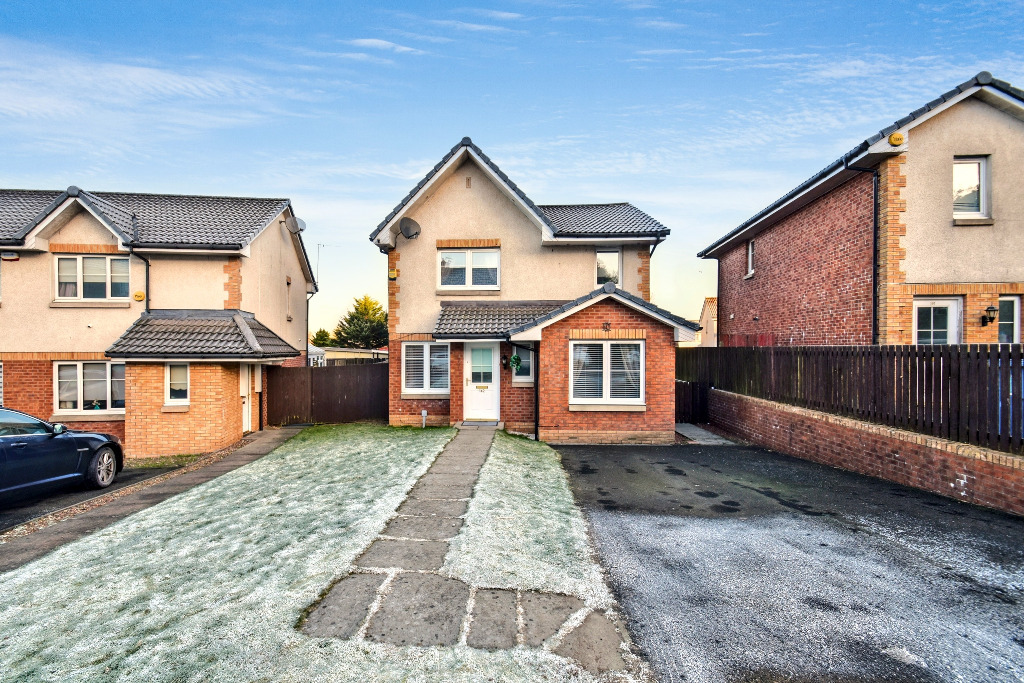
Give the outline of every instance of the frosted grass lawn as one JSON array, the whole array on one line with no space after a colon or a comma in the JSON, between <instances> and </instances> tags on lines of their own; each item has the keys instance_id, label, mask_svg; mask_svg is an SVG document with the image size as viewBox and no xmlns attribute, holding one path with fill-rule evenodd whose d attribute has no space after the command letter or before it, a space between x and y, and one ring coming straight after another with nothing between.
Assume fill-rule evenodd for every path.
<instances>
[{"instance_id":1,"label":"frosted grass lawn","mask_svg":"<svg viewBox=\"0 0 1024 683\"><path fill-rule=\"evenodd\" d=\"M482 470L460 534L451 543L443 572L476 586L536 590L574 595L584 600L588 607L599 609L611 606L613 599L605 583L590 543L584 518L576 506L558 453L545 444L498 432Z\"/></svg>"},{"instance_id":2,"label":"frosted grass lawn","mask_svg":"<svg viewBox=\"0 0 1024 683\"><path fill-rule=\"evenodd\" d=\"M410 488L455 432L447 429L400 429L362 425L309 428L266 457L136 514L0 577L0 670L4 681L243 681L512 680L562 680L576 676L568 661L547 653L520 649L494 654L465 648L399 648L360 641L309 638L294 628L299 616L334 580L348 572L352 560L376 537Z\"/></svg>"}]
</instances>

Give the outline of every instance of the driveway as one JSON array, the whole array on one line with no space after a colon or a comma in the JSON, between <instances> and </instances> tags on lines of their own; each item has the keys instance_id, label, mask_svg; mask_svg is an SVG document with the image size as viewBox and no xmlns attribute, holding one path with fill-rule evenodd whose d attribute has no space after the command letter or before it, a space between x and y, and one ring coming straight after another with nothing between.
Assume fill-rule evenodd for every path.
<instances>
[{"instance_id":1,"label":"driveway","mask_svg":"<svg viewBox=\"0 0 1024 683\"><path fill-rule=\"evenodd\" d=\"M1024 520L899 486L751 447L678 445L666 447L559 447L577 501L583 507L614 590L629 620L630 631L663 681L987 681L1024 681Z\"/></svg>"}]
</instances>

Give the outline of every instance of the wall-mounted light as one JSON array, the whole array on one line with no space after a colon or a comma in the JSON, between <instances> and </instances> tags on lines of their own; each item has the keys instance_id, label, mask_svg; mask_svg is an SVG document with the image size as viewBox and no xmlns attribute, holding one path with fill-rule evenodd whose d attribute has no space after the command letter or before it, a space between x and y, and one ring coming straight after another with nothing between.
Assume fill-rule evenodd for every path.
<instances>
[{"instance_id":1,"label":"wall-mounted light","mask_svg":"<svg viewBox=\"0 0 1024 683\"><path fill-rule=\"evenodd\" d=\"M986 308L984 313L981 317L981 322L982 326L987 326L995 321L998 310L995 306L990 305Z\"/></svg>"},{"instance_id":2,"label":"wall-mounted light","mask_svg":"<svg viewBox=\"0 0 1024 683\"><path fill-rule=\"evenodd\" d=\"M502 368L506 368L507 370L509 360L508 356L503 354L501 357L501 364Z\"/></svg>"}]
</instances>

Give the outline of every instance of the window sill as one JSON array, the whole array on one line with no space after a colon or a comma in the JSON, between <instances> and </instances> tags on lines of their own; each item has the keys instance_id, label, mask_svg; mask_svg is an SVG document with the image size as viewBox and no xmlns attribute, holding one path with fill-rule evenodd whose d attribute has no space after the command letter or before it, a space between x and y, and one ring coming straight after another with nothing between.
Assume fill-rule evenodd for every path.
<instances>
[{"instance_id":1,"label":"window sill","mask_svg":"<svg viewBox=\"0 0 1024 683\"><path fill-rule=\"evenodd\" d=\"M745 280L750 279L754 277L755 273L752 271L744 275L743 279Z\"/></svg>"},{"instance_id":2,"label":"window sill","mask_svg":"<svg viewBox=\"0 0 1024 683\"><path fill-rule=\"evenodd\" d=\"M994 219L990 217L973 217L971 218L964 217L960 218L953 218L953 226L989 226L994 225Z\"/></svg>"},{"instance_id":3,"label":"window sill","mask_svg":"<svg viewBox=\"0 0 1024 683\"><path fill-rule=\"evenodd\" d=\"M436 289L436 296L500 296L500 289L459 289L455 290L443 289Z\"/></svg>"},{"instance_id":4,"label":"window sill","mask_svg":"<svg viewBox=\"0 0 1024 683\"><path fill-rule=\"evenodd\" d=\"M130 301L91 300L60 301L56 300L49 304L49 308L130 308Z\"/></svg>"},{"instance_id":5,"label":"window sill","mask_svg":"<svg viewBox=\"0 0 1024 683\"><path fill-rule=\"evenodd\" d=\"M569 412L647 412L647 406L643 404L575 404L569 403Z\"/></svg>"},{"instance_id":6,"label":"window sill","mask_svg":"<svg viewBox=\"0 0 1024 683\"><path fill-rule=\"evenodd\" d=\"M401 399L405 400L428 399L441 399L446 400L450 399L450 395L449 391L444 393L401 393Z\"/></svg>"},{"instance_id":7,"label":"window sill","mask_svg":"<svg viewBox=\"0 0 1024 683\"><path fill-rule=\"evenodd\" d=\"M69 423L84 422L90 422L125 421L125 412L101 411L97 410L78 413L55 413L49 418L49 422Z\"/></svg>"},{"instance_id":8,"label":"window sill","mask_svg":"<svg viewBox=\"0 0 1024 683\"><path fill-rule=\"evenodd\" d=\"M184 413L189 411L190 405L188 404L164 404L161 409L161 413Z\"/></svg>"},{"instance_id":9,"label":"window sill","mask_svg":"<svg viewBox=\"0 0 1024 683\"><path fill-rule=\"evenodd\" d=\"M531 388L534 386L534 382L531 380L517 380L513 379L511 383L514 387L523 388Z\"/></svg>"}]
</instances>

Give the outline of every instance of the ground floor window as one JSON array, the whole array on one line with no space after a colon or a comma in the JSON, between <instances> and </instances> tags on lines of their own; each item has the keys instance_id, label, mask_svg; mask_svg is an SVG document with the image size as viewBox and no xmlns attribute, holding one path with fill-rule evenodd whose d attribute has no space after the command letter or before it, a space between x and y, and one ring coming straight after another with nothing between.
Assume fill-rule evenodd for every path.
<instances>
[{"instance_id":1,"label":"ground floor window","mask_svg":"<svg viewBox=\"0 0 1024 683\"><path fill-rule=\"evenodd\" d=\"M449 345L445 343L403 343L402 348L402 356L403 390L421 393L435 393L444 394L449 392Z\"/></svg>"},{"instance_id":2,"label":"ground floor window","mask_svg":"<svg viewBox=\"0 0 1024 683\"><path fill-rule=\"evenodd\" d=\"M954 344L960 343L961 302L960 298L914 298L914 339L916 344L929 345Z\"/></svg>"},{"instance_id":3,"label":"ground floor window","mask_svg":"<svg viewBox=\"0 0 1024 683\"><path fill-rule=\"evenodd\" d=\"M188 404L190 400L190 386L189 382L190 370L189 364L185 363L168 363L165 367L165 403L170 404Z\"/></svg>"},{"instance_id":4,"label":"ground floor window","mask_svg":"<svg viewBox=\"0 0 1024 683\"><path fill-rule=\"evenodd\" d=\"M513 347L513 354L519 356L520 364L518 368L513 371L513 382L531 382L534 378L533 364L533 350L517 347Z\"/></svg>"},{"instance_id":5,"label":"ground floor window","mask_svg":"<svg viewBox=\"0 0 1024 683\"><path fill-rule=\"evenodd\" d=\"M633 342L607 341L570 342L570 356L572 375L570 386L570 403L625 403L642 404L644 400L644 343L640 341Z\"/></svg>"},{"instance_id":6,"label":"ground floor window","mask_svg":"<svg viewBox=\"0 0 1024 683\"><path fill-rule=\"evenodd\" d=\"M1020 296L1003 296L999 298L998 317L998 339L999 343L1015 344L1020 342Z\"/></svg>"},{"instance_id":7,"label":"ground floor window","mask_svg":"<svg viewBox=\"0 0 1024 683\"><path fill-rule=\"evenodd\" d=\"M121 363L97 362L81 361L83 362L63 362L55 363L54 376L55 412L86 412L96 410L106 410L123 411L125 407L125 365Z\"/></svg>"}]
</instances>

